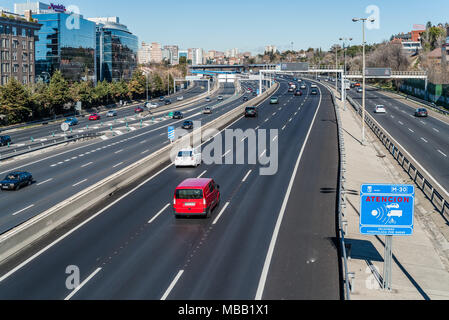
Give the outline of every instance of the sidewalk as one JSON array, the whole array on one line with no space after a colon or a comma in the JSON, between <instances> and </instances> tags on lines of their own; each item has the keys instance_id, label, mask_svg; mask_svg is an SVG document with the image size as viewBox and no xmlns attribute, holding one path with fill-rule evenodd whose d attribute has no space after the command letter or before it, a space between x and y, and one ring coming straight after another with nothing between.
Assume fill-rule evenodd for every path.
<instances>
[{"instance_id":1,"label":"sidewalk","mask_svg":"<svg viewBox=\"0 0 449 320\"><path fill-rule=\"evenodd\" d=\"M342 102L337 100L341 114L347 158L347 197L348 205L344 219L348 221L347 238L347 243L351 244L350 259L348 263L349 271L355 273L354 290L351 294L351 300L449 300L449 266L448 259L449 243L440 231L449 229L448 224L436 226L437 214L420 190L416 187L415 227L413 236L407 237L393 237L393 248L392 291L388 292L382 290L379 285L383 276L384 236L364 236L359 233L360 186L365 183L380 183L413 184L408 177L393 160L375 135L367 127L367 146L362 146L360 142L361 132L361 118L356 115L349 103L346 104L346 111L343 111Z\"/></svg>"}]
</instances>

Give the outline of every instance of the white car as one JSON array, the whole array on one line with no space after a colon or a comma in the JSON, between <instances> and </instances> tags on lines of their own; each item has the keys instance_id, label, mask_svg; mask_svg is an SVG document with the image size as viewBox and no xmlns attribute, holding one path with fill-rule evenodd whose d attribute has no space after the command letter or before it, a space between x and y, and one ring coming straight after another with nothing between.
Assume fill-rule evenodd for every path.
<instances>
[{"instance_id":1,"label":"white car","mask_svg":"<svg viewBox=\"0 0 449 320\"><path fill-rule=\"evenodd\" d=\"M177 101L183 101L184 99L184 97L182 96L178 96L177 99Z\"/></svg>"},{"instance_id":2,"label":"white car","mask_svg":"<svg viewBox=\"0 0 449 320\"><path fill-rule=\"evenodd\" d=\"M148 109L154 109L159 107L159 105L157 103L153 102L151 103L147 103L146 105Z\"/></svg>"},{"instance_id":3,"label":"white car","mask_svg":"<svg viewBox=\"0 0 449 320\"><path fill-rule=\"evenodd\" d=\"M374 113L378 114L376 113L386 113L386 110L384 106L382 105L376 105L374 112Z\"/></svg>"},{"instance_id":4,"label":"white car","mask_svg":"<svg viewBox=\"0 0 449 320\"><path fill-rule=\"evenodd\" d=\"M197 152L195 149L191 148L187 148L179 151L177 156L175 160L175 167L195 167L200 166L202 162L201 153Z\"/></svg>"},{"instance_id":5,"label":"white car","mask_svg":"<svg viewBox=\"0 0 449 320\"><path fill-rule=\"evenodd\" d=\"M359 93L363 93L363 89L362 88L358 88L357 91Z\"/></svg>"},{"instance_id":6,"label":"white car","mask_svg":"<svg viewBox=\"0 0 449 320\"><path fill-rule=\"evenodd\" d=\"M316 84L312 84L311 87L312 88L317 88L317 85Z\"/></svg>"}]
</instances>

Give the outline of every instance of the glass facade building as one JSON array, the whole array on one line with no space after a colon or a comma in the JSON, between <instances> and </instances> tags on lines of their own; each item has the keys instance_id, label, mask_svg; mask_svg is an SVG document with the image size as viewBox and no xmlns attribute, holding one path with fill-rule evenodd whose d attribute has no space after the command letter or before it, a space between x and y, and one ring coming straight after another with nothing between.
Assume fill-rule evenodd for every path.
<instances>
[{"instance_id":1,"label":"glass facade building","mask_svg":"<svg viewBox=\"0 0 449 320\"><path fill-rule=\"evenodd\" d=\"M138 46L138 38L129 31L126 26L118 23L118 18L98 18L89 20L97 22L97 77L99 81L105 80L110 82L113 81L127 80L131 79L133 73L137 66Z\"/></svg>"},{"instance_id":2,"label":"glass facade building","mask_svg":"<svg viewBox=\"0 0 449 320\"><path fill-rule=\"evenodd\" d=\"M85 19L80 15L54 12L54 13L35 14L34 16L42 26L38 34L39 40L36 44L36 76L47 80L56 70L60 70L66 79L72 81L91 80L96 81L97 72L96 63L96 27L95 23Z\"/></svg>"}]
</instances>

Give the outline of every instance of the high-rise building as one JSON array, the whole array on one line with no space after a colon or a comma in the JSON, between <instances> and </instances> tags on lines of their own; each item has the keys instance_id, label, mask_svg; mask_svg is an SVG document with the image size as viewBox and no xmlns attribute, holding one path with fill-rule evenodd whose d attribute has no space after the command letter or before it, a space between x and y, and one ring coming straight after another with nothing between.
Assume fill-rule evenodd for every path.
<instances>
[{"instance_id":1,"label":"high-rise building","mask_svg":"<svg viewBox=\"0 0 449 320\"><path fill-rule=\"evenodd\" d=\"M154 63L161 63L162 61L162 51L161 46L159 43L153 42L151 45L151 54L150 52L151 58L151 62Z\"/></svg>"},{"instance_id":2,"label":"high-rise building","mask_svg":"<svg viewBox=\"0 0 449 320\"><path fill-rule=\"evenodd\" d=\"M150 64L151 58L151 45L144 42L142 42L142 46L138 51L138 63L141 64Z\"/></svg>"},{"instance_id":3,"label":"high-rise building","mask_svg":"<svg viewBox=\"0 0 449 320\"><path fill-rule=\"evenodd\" d=\"M199 65L203 64L203 49L199 48L191 48L193 49L189 49L192 53L192 58L191 58L193 66L194 65Z\"/></svg>"},{"instance_id":4,"label":"high-rise building","mask_svg":"<svg viewBox=\"0 0 449 320\"><path fill-rule=\"evenodd\" d=\"M165 45L164 48L165 49L170 51L170 56L171 56L170 60L170 64L175 65L179 64L179 47L175 45Z\"/></svg>"},{"instance_id":5,"label":"high-rise building","mask_svg":"<svg viewBox=\"0 0 449 320\"><path fill-rule=\"evenodd\" d=\"M276 53L277 49L277 47L273 45L269 45L265 47L265 52L268 53Z\"/></svg>"},{"instance_id":6,"label":"high-rise building","mask_svg":"<svg viewBox=\"0 0 449 320\"><path fill-rule=\"evenodd\" d=\"M178 53L178 61L182 60L181 59L181 57L185 57L187 63L188 59L188 54L189 56L188 50L179 50Z\"/></svg>"},{"instance_id":7,"label":"high-rise building","mask_svg":"<svg viewBox=\"0 0 449 320\"><path fill-rule=\"evenodd\" d=\"M25 13L25 17L7 12L1 11L0 18L0 85L6 85L10 79L14 78L18 81L24 84L35 83L35 42L37 38L37 32L41 26L33 20L30 11Z\"/></svg>"},{"instance_id":8,"label":"high-rise building","mask_svg":"<svg viewBox=\"0 0 449 320\"><path fill-rule=\"evenodd\" d=\"M120 23L119 17L106 17L104 18L90 18L89 20L96 23L96 44L97 50L96 59L98 67L97 74L99 81L107 80L108 81L114 81L127 80L131 79L133 73L137 66L138 42L138 38L130 32L126 26Z\"/></svg>"}]
</instances>

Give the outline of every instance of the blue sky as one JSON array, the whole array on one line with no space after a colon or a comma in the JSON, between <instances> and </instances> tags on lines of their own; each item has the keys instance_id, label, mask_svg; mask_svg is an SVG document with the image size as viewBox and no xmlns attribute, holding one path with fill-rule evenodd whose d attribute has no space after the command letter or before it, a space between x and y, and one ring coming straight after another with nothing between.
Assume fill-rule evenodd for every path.
<instances>
[{"instance_id":1,"label":"blue sky","mask_svg":"<svg viewBox=\"0 0 449 320\"><path fill-rule=\"evenodd\" d=\"M283 50L290 48L293 41L295 50L320 47L327 51L341 37L352 37L354 45L362 42L362 24L351 22L352 17L367 17L366 8L370 5L377 5L380 10L380 29L367 31L367 41L371 43L389 39L393 33L410 31L414 24L424 24L428 21L436 23L449 21L449 0L385 0L381 1L349 0L338 1L332 0L221 0L170 0L130 0L126 1L110 0L59 0L54 3L78 6L85 17L108 16L119 16L122 23L126 24L132 32L139 37L139 42L159 42L163 44L176 44L183 48L198 47L206 49L224 50L234 48L255 53L262 50L265 45L272 44ZM13 10L14 0L0 0L0 6Z\"/></svg>"}]
</instances>

